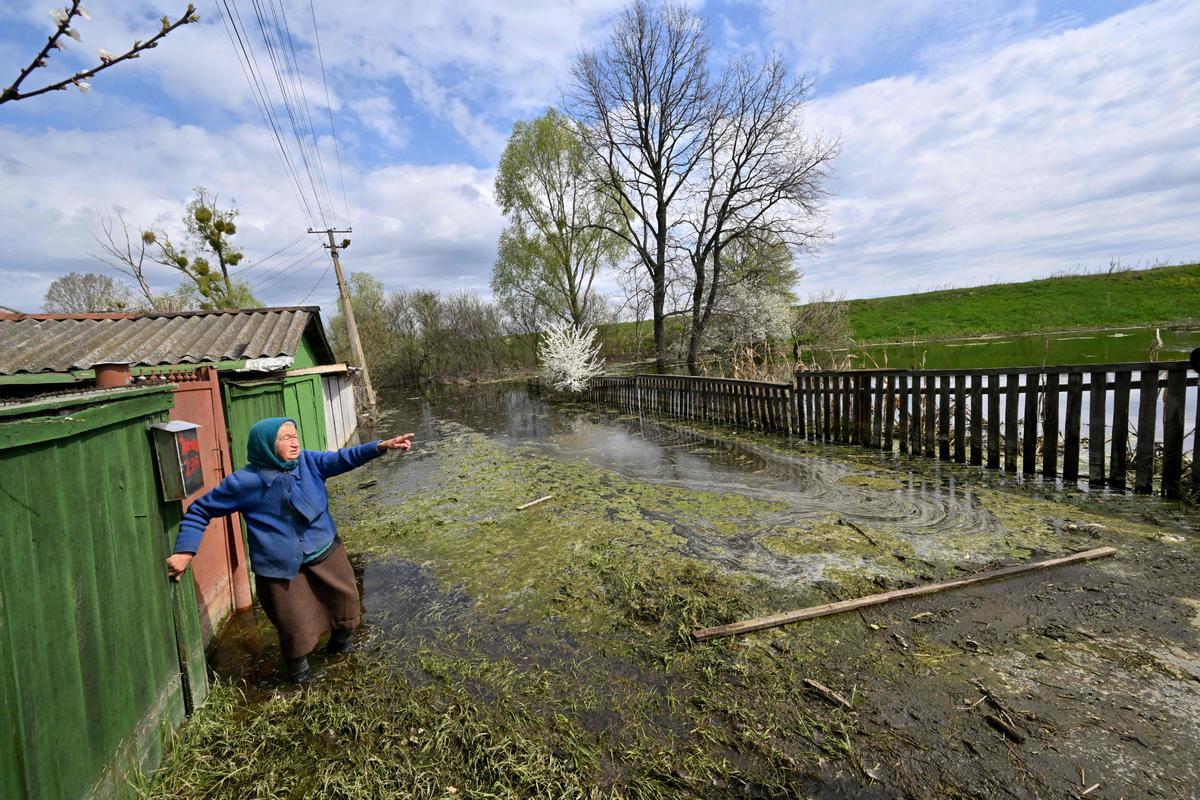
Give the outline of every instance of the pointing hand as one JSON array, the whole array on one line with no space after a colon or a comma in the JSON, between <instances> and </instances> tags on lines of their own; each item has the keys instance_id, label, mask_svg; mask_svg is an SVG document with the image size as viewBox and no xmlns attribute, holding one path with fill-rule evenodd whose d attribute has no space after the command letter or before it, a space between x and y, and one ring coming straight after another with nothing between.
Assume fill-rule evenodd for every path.
<instances>
[{"instance_id":1,"label":"pointing hand","mask_svg":"<svg viewBox=\"0 0 1200 800\"><path fill-rule=\"evenodd\" d=\"M378 447L383 451L400 450L407 453L412 447L411 439L416 435L413 433L407 433L398 436L380 441Z\"/></svg>"}]
</instances>

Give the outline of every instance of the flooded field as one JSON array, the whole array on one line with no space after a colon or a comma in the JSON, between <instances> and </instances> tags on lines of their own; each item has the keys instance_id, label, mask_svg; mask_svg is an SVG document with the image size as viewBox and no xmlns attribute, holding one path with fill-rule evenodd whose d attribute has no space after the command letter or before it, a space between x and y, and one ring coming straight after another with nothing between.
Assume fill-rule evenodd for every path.
<instances>
[{"instance_id":1,"label":"flooded field","mask_svg":"<svg viewBox=\"0 0 1200 800\"><path fill-rule=\"evenodd\" d=\"M324 676L308 689L284 687L273 633L257 613L234 621L210 654L219 681L209 702L180 733L150 795L161 797L754 797L873 798L1196 797L1200 779L1200 517L1178 505L1108 493L1091 494L964 468L539 402L511 384L389 398L386 431L417 431L417 445L407 457L384 459L330 483L341 534L361 575L366 619L355 655L315 664ZM688 635L695 629L1100 546L1119 548L1113 558L698 645ZM847 702L832 701L805 680L828 686ZM520 512L515 507L549 493L553 499Z\"/></svg>"}]
</instances>

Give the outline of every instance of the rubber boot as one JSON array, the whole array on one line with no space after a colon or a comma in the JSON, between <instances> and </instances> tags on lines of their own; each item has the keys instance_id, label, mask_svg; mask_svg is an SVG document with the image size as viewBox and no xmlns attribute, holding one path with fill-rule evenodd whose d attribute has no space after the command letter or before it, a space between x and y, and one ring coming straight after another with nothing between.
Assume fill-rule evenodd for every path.
<instances>
[{"instance_id":1,"label":"rubber boot","mask_svg":"<svg viewBox=\"0 0 1200 800\"><path fill-rule=\"evenodd\" d=\"M306 655L298 658L291 658L285 659L290 682L297 684L303 684L311 681L311 673Z\"/></svg>"},{"instance_id":2,"label":"rubber boot","mask_svg":"<svg viewBox=\"0 0 1200 800\"><path fill-rule=\"evenodd\" d=\"M331 634L325 649L328 654L335 654L348 653L352 652L356 649L351 637L354 630L347 628L345 629L334 629Z\"/></svg>"}]
</instances>

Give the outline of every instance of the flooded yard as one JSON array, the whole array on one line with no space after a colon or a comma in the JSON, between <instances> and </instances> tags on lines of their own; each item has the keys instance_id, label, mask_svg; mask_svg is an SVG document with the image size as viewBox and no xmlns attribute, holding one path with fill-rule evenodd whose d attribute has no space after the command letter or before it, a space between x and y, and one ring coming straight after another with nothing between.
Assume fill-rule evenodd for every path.
<instances>
[{"instance_id":1,"label":"flooded yard","mask_svg":"<svg viewBox=\"0 0 1200 800\"><path fill-rule=\"evenodd\" d=\"M1192 798L1200 785L1200 517L1177 504L1052 486L973 469L535 400L513 384L387 398L386 432L417 431L413 454L379 461L330 483L339 529L362 580L365 617L357 654L314 664L325 674L309 688L284 687L274 635L259 613L234 620L209 656L220 681L205 706L180 733L149 795L163 797L437 797ZM700 644L691 641L691 630L1101 546L1119 548L1112 558ZM847 702L833 701L805 680L827 686ZM553 499L519 512L516 506L552 493Z\"/></svg>"}]
</instances>

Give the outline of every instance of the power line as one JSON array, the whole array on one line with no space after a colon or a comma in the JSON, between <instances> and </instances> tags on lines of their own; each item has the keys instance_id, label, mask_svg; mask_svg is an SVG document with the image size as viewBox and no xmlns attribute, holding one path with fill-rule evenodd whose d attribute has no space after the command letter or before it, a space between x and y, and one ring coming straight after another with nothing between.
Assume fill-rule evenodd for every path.
<instances>
[{"instance_id":1,"label":"power line","mask_svg":"<svg viewBox=\"0 0 1200 800\"><path fill-rule=\"evenodd\" d=\"M275 16L275 0L271 0L272 14L276 21L277 33L279 29L279 20L282 19L282 30L287 42L287 49L283 50L286 64L288 53L291 58L290 67L294 85L293 98L298 87L304 111L303 122L307 122L307 130L311 143L311 148L315 155L315 161L325 195L325 200L332 217L334 207L319 144L312 121L310 108L300 71L294 43L287 17L286 10L282 0L278 2L279 15Z\"/></svg>"},{"instance_id":2,"label":"power line","mask_svg":"<svg viewBox=\"0 0 1200 800\"><path fill-rule=\"evenodd\" d=\"M299 114L298 103L291 97L285 84L283 75L287 70L286 62L281 72L280 61L284 54L276 52L283 49L281 43L277 48L259 0L250 0L252 5L259 30L280 94L300 155L318 210L319 217L324 225L328 226L328 219L314 172L317 153L310 158L305 139L301 131L302 123L298 118ZM280 32L276 28L276 36Z\"/></svg>"},{"instance_id":3,"label":"power line","mask_svg":"<svg viewBox=\"0 0 1200 800\"><path fill-rule=\"evenodd\" d=\"M315 263L322 254L319 250L312 251L281 267L275 269L269 275L263 276L257 283L250 285L256 292L277 284L279 280L297 270Z\"/></svg>"},{"instance_id":4,"label":"power line","mask_svg":"<svg viewBox=\"0 0 1200 800\"><path fill-rule=\"evenodd\" d=\"M345 222L347 227L351 227L350 222L347 197L344 179L344 175L336 133L328 84L319 34L319 27L315 15L315 11L312 0L309 0L310 13L312 18L319 65L321 72L327 104L327 109L330 123L331 137L333 141L337 163L339 179L343 196L344 211L346 216Z\"/></svg>"},{"instance_id":5,"label":"power line","mask_svg":"<svg viewBox=\"0 0 1200 800\"><path fill-rule=\"evenodd\" d=\"M333 265L331 261L317 281L305 296L297 303L294 305L303 305L328 275Z\"/></svg>"},{"instance_id":6,"label":"power line","mask_svg":"<svg viewBox=\"0 0 1200 800\"><path fill-rule=\"evenodd\" d=\"M231 272L233 276L243 274L253 267L260 266L260 267L268 261L293 247L303 239L304 239L306 234L302 234L298 237L269 255L238 270Z\"/></svg>"},{"instance_id":7,"label":"power line","mask_svg":"<svg viewBox=\"0 0 1200 800\"><path fill-rule=\"evenodd\" d=\"M241 21L239 12L235 21L236 5L230 10L228 0L221 0L222 19L240 65L261 114L275 142L299 204L305 212L310 223L315 219L307 197L303 191L296 168L285 145L272 109L272 104L265 84L257 68L257 61L253 58L252 51L246 44L247 39L239 25Z\"/></svg>"}]
</instances>

